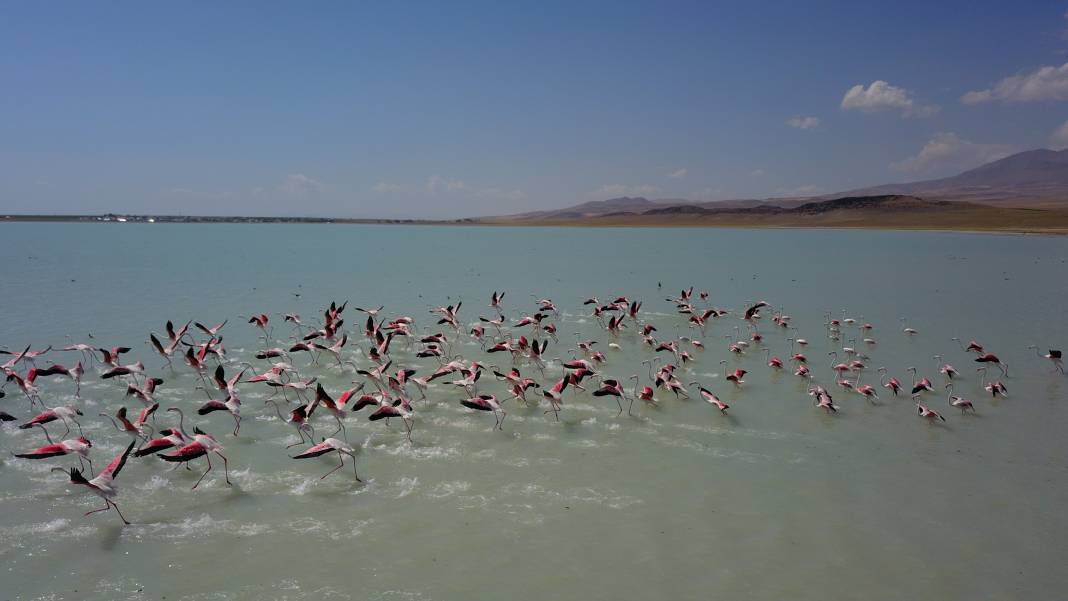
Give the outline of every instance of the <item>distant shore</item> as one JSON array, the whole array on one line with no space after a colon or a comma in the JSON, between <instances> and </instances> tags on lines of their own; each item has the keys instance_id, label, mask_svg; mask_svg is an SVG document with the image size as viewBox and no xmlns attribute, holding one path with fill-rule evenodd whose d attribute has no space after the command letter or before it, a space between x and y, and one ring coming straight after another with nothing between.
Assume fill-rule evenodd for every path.
<instances>
[{"instance_id":1,"label":"distant shore","mask_svg":"<svg viewBox=\"0 0 1068 601\"><path fill-rule=\"evenodd\" d=\"M182 216L117 214L95 215L32 215L24 214L0 215L0 223L38 222L116 224L134 223L149 224L175 223L180 224L330 224L525 227L616 228L670 227L677 228L788 229L841 229L931 231L1019 234L1068 235L1068 210L1049 210L984 207L980 210L924 212L857 212L847 211L808 217L765 215L745 215L727 214L711 216L677 215L617 215L561 219L469 218L451 220L236 216Z\"/></svg>"}]
</instances>

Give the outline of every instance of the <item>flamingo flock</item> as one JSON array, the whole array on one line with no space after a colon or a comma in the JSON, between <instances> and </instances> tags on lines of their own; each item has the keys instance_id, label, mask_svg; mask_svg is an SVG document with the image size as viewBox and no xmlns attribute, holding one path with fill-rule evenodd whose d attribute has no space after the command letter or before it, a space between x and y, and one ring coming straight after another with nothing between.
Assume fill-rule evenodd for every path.
<instances>
[{"instance_id":1,"label":"flamingo flock","mask_svg":"<svg viewBox=\"0 0 1068 601\"><path fill-rule=\"evenodd\" d=\"M824 322L814 328L836 345L826 366L806 355L807 342L790 316L767 301L754 301L734 309L711 306L708 293L689 288L665 300L679 317L672 336L666 336L642 314L643 301L616 294L609 303L590 296L581 306L603 331L604 340L586 339L566 348L559 340L560 309L552 299L538 296L509 313L505 291L493 291L484 309L465 316L463 301L427 309L431 318L389 314L384 304L372 309L353 307L355 327L346 325L347 302L331 303L312 324L295 313L255 313L240 320L258 332L259 347L246 358L230 356L223 342L229 318L209 327L192 319L179 326L167 320L161 333L147 332L147 346L161 359L159 370L190 371L197 384L182 393L199 420L188 432L183 407L160 408L156 393L170 379L152 375L145 358L131 362L132 346L104 347L87 343L4 350L1 421L43 433L42 445L12 454L24 461L78 460L78 467L53 467L74 485L103 499L106 505L85 514L114 510L125 525L130 523L119 509L117 480L129 460L206 467L192 487L195 491L221 459L225 484L231 485L229 463L221 440L208 432L232 420L231 437L239 437L248 410L241 391L255 385L270 393L261 412L295 429L297 442L276 441L280 453L301 446L290 458L300 462L321 457L336 458L338 464L319 478L324 479L350 463L357 482L358 447L349 442L345 422L363 415L371 422L400 422L407 444L414 444L421 406L455 402L475 414L493 414L493 431L504 431L508 411L542 409L543 418L556 423L580 395L602 404L617 419L644 419L641 412L661 409L664 396L684 403L694 391L711 409L709 420L748 408L735 399L764 368L733 366L753 355L772 373L799 379L819 414L835 415L844 411L843 397L861 397L870 404L881 404L881 397L909 398L919 417L935 425L948 422L937 408L959 409L962 420L977 412L978 402L955 393L965 375L948 362L947 348L907 369L908 379L895 378L886 367L872 368L876 351L875 326L858 318L828 313ZM96 475L91 458L94 446L82 429L81 382L87 374L116 384L113 409L99 414L130 442ZM981 389L995 398L1008 396L1009 366L977 341L953 338L962 355L974 364ZM50 404L38 383L57 376L70 381L75 403ZM725 385L680 379L692 363L719 365ZM645 347L642 368L626 370L612 356L628 344ZM1061 350L1030 348L1058 374L1064 374ZM320 378L340 373L354 379L350 388L330 391ZM71 368L46 359L61 353L77 353ZM915 337L920 333L902 318L899 335ZM475 358L464 357L457 346L478 347ZM721 345L724 358L715 363L705 357ZM316 427L334 430L328 436L316 435ZM861 383L873 371L879 382ZM287 332L275 337L276 325Z\"/></svg>"}]
</instances>

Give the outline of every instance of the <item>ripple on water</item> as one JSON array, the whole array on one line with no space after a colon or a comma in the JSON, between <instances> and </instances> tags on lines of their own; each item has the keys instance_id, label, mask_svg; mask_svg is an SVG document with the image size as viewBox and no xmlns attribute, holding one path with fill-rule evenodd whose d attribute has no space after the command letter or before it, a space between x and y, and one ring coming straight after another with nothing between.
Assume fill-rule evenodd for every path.
<instances>
[{"instance_id":1,"label":"ripple on water","mask_svg":"<svg viewBox=\"0 0 1068 601\"><path fill-rule=\"evenodd\" d=\"M458 480L448 481L438 483L423 494L432 498L443 498L452 496L461 493L467 492L471 486L470 482Z\"/></svg>"},{"instance_id":2,"label":"ripple on water","mask_svg":"<svg viewBox=\"0 0 1068 601\"><path fill-rule=\"evenodd\" d=\"M219 534L242 537L249 537L272 532L271 526L252 522L239 522L232 520L216 520L208 514L202 514L196 517L188 517L176 522L161 522L149 524L137 525L140 531L165 539L195 539L220 535Z\"/></svg>"}]
</instances>

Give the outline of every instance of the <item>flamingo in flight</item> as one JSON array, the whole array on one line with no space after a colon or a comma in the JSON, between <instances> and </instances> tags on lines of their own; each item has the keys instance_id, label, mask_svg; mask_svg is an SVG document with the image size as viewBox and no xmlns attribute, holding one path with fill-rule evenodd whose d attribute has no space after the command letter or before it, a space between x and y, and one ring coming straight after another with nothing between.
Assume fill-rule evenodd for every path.
<instances>
[{"instance_id":1,"label":"flamingo in flight","mask_svg":"<svg viewBox=\"0 0 1068 601\"><path fill-rule=\"evenodd\" d=\"M114 500L118 491L114 481L124 466L128 457L137 442L132 440L124 451L115 457L101 473L90 480L86 479L78 468L71 468L69 472L71 483L86 487L89 491L105 500L105 507L87 512L83 515L88 516L92 514L108 510L113 508L118 514L125 525L131 524L123 515ZM53 470L66 471L61 468L53 468Z\"/></svg>"},{"instance_id":2,"label":"flamingo in flight","mask_svg":"<svg viewBox=\"0 0 1068 601\"><path fill-rule=\"evenodd\" d=\"M356 454L352 446L345 442L334 438L325 438L319 443L291 458L294 459L304 459L317 457L334 452L338 453L339 465L322 476L321 475L320 480L324 479L331 474L344 466L344 455L351 456L356 480L362 482L357 475Z\"/></svg>"},{"instance_id":3,"label":"flamingo in flight","mask_svg":"<svg viewBox=\"0 0 1068 601\"><path fill-rule=\"evenodd\" d=\"M464 407L480 411L489 411L493 412L496 422L493 429L498 429L503 431L503 422L507 414L502 407L496 396L492 394L483 394L466 399L460 401Z\"/></svg>"},{"instance_id":4,"label":"flamingo in flight","mask_svg":"<svg viewBox=\"0 0 1068 601\"><path fill-rule=\"evenodd\" d=\"M38 425L44 432L48 444L29 451L13 454L18 458L37 460L59 456L74 455L78 457L80 467L84 467L83 461L88 463L92 475L92 463L89 457L89 450L93 444L83 436L73 439L62 440L58 443L53 442L44 426Z\"/></svg>"},{"instance_id":5,"label":"flamingo in flight","mask_svg":"<svg viewBox=\"0 0 1068 601\"><path fill-rule=\"evenodd\" d=\"M211 454L215 454L223 460L225 480L228 485L232 485L228 475L228 460L221 452L223 448L214 437L195 427L192 442L187 443L171 453L167 454L161 453L156 455L163 460L175 463L186 463L201 457L205 458L208 465L207 469L192 487L193 491L197 488L207 474L212 471Z\"/></svg>"},{"instance_id":6,"label":"flamingo in flight","mask_svg":"<svg viewBox=\"0 0 1068 601\"><path fill-rule=\"evenodd\" d=\"M1038 357L1049 360L1054 366L1054 371L1063 374L1065 373L1062 361L1062 351L1050 349L1047 354L1043 355L1039 351L1037 346L1032 345L1027 348L1033 349Z\"/></svg>"}]
</instances>

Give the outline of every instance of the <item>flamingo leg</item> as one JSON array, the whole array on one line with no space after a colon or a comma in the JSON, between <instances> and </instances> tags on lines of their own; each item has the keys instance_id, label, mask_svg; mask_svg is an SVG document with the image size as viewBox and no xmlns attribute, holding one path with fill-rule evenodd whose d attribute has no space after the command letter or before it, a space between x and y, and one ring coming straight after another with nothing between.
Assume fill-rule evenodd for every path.
<instances>
[{"instance_id":1,"label":"flamingo leg","mask_svg":"<svg viewBox=\"0 0 1068 601\"><path fill-rule=\"evenodd\" d=\"M208 467L207 469L197 482L193 485L192 490L196 489L207 474L213 469L212 464L210 460L210 455L205 455L206 460L207 458Z\"/></svg>"},{"instance_id":2,"label":"flamingo leg","mask_svg":"<svg viewBox=\"0 0 1068 601\"><path fill-rule=\"evenodd\" d=\"M110 501L105 500L106 504L104 508L97 509L86 512L83 516L88 516L97 513L109 510L111 507Z\"/></svg>"},{"instance_id":3,"label":"flamingo leg","mask_svg":"<svg viewBox=\"0 0 1068 601\"><path fill-rule=\"evenodd\" d=\"M120 518L124 523L126 525L130 525L130 523L123 515L119 509L118 505L114 503L109 501L109 502L112 508L113 507L120 517Z\"/></svg>"},{"instance_id":4,"label":"flamingo leg","mask_svg":"<svg viewBox=\"0 0 1068 601\"><path fill-rule=\"evenodd\" d=\"M229 478L228 473L228 459L223 455L217 451L215 452L218 456L223 459L224 463L224 471L225 479L228 485L232 486L232 483Z\"/></svg>"},{"instance_id":5,"label":"flamingo leg","mask_svg":"<svg viewBox=\"0 0 1068 601\"><path fill-rule=\"evenodd\" d=\"M320 480L324 479L328 476L335 472L339 469L343 467L344 464L343 455L340 450L337 451L339 459L339 465L334 468L322 476L321 476Z\"/></svg>"}]
</instances>

